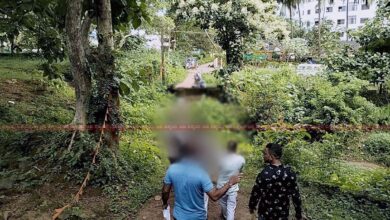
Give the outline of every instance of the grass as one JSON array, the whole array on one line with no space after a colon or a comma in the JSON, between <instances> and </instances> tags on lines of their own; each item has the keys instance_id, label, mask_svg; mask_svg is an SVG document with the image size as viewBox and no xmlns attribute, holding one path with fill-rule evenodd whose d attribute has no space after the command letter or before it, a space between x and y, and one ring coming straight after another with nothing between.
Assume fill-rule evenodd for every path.
<instances>
[{"instance_id":1,"label":"grass","mask_svg":"<svg viewBox=\"0 0 390 220\"><path fill-rule=\"evenodd\" d=\"M24 80L41 79L42 77L42 72L38 70L38 66L44 62L40 59L36 58L31 58L29 59L21 57L0 57L1 60L0 65L0 79L17 79Z\"/></svg>"},{"instance_id":2,"label":"grass","mask_svg":"<svg viewBox=\"0 0 390 220\"><path fill-rule=\"evenodd\" d=\"M210 55L206 55L206 56L202 58L198 61L199 65L200 65L212 62L214 61L215 57L214 57Z\"/></svg>"},{"instance_id":3,"label":"grass","mask_svg":"<svg viewBox=\"0 0 390 220\"><path fill-rule=\"evenodd\" d=\"M303 201L304 213L312 219L328 219L337 220L346 219L350 220L355 219L363 220L368 219L388 219L390 216L390 208L384 204L376 203L366 199L353 196L351 194L340 191L336 188L331 188L320 184L302 183L300 185L302 201Z\"/></svg>"},{"instance_id":4,"label":"grass","mask_svg":"<svg viewBox=\"0 0 390 220\"><path fill-rule=\"evenodd\" d=\"M70 123L73 115L74 101L74 93L72 88L65 84L63 84L58 88L50 85L46 82L34 80L21 80L19 79L13 82L9 82L8 80L0 79L1 90L3 94L0 98L0 111L3 115L0 119L0 123L5 124L42 124L46 123L55 124L65 124Z\"/></svg>"},{"instance_id":5,"label":"grass","mask_svg":"<svg viewBox=\"0 0 390 220\"><path fill-rule=\"evenodd\" d=\"M207 87L215 87L221 84L221 82L215 77L213 73L205 73L207 74L202 74L202 78L205 82Z\"/></svg>"}]
</instances>

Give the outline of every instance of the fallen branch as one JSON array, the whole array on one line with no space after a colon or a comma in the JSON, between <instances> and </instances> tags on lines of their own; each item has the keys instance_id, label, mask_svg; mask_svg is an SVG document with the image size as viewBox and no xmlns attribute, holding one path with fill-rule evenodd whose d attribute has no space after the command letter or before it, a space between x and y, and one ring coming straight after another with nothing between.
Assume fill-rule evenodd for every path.
<instances>
[{"instance_id":1,"label":"fallen branch","mask_svg":"<svg viewBox=\"0 0 390 220\"><path fill-rule=\"evenodd\" d=\"M104 131L106 126L106 122L108 117L109 108L107 107L103 123L100 134L99 140L95 147L94 154L92 160L91 166L86 175L78 191L74 197L74 200L63 207L61 208L55 209L55 213L53 214L52 219L53 220L57 219L65 209L69 208L75 203L79 202L80 198L80 197L83 193L88 181L89 181L91 174L90 175L92 165L96 164L96 158L102 143L103 139ZM75 134L75 133L76 132L72 133Z\"/></svg>"},{"instance_id":2,"label":"fallen branch","mask_svg":"<svg viewBox=\"0 0 390 220\"><path fill-rule=\"evenodd\" d=\"M70 151L72 146L73 145L75 136L77 132L77 130L75 130L72 135L70 143L67 150Z\"/></svg>"}]
</instances>

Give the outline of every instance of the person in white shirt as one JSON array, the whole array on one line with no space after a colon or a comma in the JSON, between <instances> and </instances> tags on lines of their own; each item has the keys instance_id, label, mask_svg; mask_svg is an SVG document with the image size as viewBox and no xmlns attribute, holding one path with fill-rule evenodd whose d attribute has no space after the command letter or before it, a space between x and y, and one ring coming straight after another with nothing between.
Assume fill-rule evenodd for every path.
<instances>
[{"instance_id":1,"label":"person in white shirt","mask_svg":"<svg viewBox=\"0 0 390 220\"><path fill-rule=\"evenodd\" d=\"M222 158L220 162L220 169L218 178L217 183L217 189L222 187L229 181L229 177L240 174L245 163L245 159L241 155L237 154L237 142L233 141L229 141L227 148L227 153ZM237 203L237 194L239 190L238 183L232 187L228 191L219 201L220 206L222 212L220 216L227 220L234 220L235 211Z\"/></svg>"}]
</instances>

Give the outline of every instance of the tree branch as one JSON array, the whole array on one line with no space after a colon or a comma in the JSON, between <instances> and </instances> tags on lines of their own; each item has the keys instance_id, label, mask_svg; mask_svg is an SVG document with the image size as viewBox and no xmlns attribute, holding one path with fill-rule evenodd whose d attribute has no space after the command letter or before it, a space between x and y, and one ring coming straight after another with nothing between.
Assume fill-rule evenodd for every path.
<instances>
[{"instance_id":1,"label":"tree branch","mask_svg":"<svg viewBox=\"0 0 390 220\"><path fill-rule=\"evenodd\" d=\"M127 38L132 36L133 35L129 34L124 36L122 34L123 38L122 36L121 39L118 44L117 47L119 49L121 49L124 45L126 42L126 40Z\"/></svg>"}]
</instances>

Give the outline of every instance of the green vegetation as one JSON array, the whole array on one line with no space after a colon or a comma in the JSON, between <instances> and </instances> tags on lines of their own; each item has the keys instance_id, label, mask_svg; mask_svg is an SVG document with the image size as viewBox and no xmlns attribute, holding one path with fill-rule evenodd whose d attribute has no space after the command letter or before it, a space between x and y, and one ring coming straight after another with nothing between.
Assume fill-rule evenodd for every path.
<instances>
[{"instance_id":1,"label":"green vegetation","mask_svg":"<svg viewBox=\"0 0 390 220\"><path fill-rule=\"evenodd\" d=\"M0 132L2 143L1 152L0 176L2 180L0 187L3 190L13 186L24 189L41 186L46 179L55 183L62 179L68 180L70 184L80 184L91 164L91 153L96 145L96 141L93 135L83 135L77 138L70 152L66 150L70 142L71 132L48 132L44 131L36 133L16 132ZM103 203L109 207L102 215L118 215L124 217L136 211L144 201L157 192L167 162L158 146L155 133L148 130L131 130L121 134L121 140L116 164L111 160L112 152L108 149L102 149L99 155L99 165L93 169L91 180L93 185L102 187L98 194L107 199ZM35 79L30 79L25 71L38 71L39 64L36 60L27 62L30 65L22 70L16 64L21 60L8 58L9 71L16 74L0 80L1 87L4 94L0 99L1 125L8 125L23 124L64 125L71 122L73 115L74 96L73 89L63 81L59 87L41 80L43 75L37 75ZM121 111L126 125L151 125L155 119L156 113L164 104L168 105L170 98L158 80L159 75L152 75L152 81L141 84L132 93L123 97ZM132 65L122 65L121 71L129 76L138 75L140 80L148 79L149 75L144 73L145 67L140 61L147 61L157 53L145 51L143 58L133 53L123 54L120 63L133 62L139 64L135 70ZM91 208L82 203L77 207L69 210L63 215L91 217L87 210ZM61 205L56 201L46 201L50 203L44 207L51 209ZM65 196L59 200L65 203L70 201L71 197ZM184 75L182 70L169 67L173 71L181 72L180 78ZM39 171L33 167L42 168L51 170L44 172ZM33 208L35 203L22 205ZM23 216L18 211L14 216ZM14 200L9 204L20 201Z\"/></svg>"},{"instance_id":2,"label":"green vegetation","mask_svg":"<svg viewBox=\"0 0 390 220\"><path fill-rule=\"evenodd\" d=\"M177 100L169 91L186 77L187 71L182 67L186 57L196 56L201 64L211 62L214 56L225 56L225 69L202 75L208 87L219 87L223 89L221 101L203 96L187 98L191 122L219 127L247 125L263 126L262 130L221 129L214 133L223 146L230 139L239 140L239 151L246 157L245 178L242 183L242 194L247 197L256 176L263 164L261 152L266 143L273 142L282 143L284 150L283 163L291 165L298 174L306 216L313 219L390 219L390 213L390 108L390 55L389 47L388 2L380 0L376 17L353 33L347 33L362 47L358 49L343 46L338 39L339 35L328 22L322 22L310 30L303 30L277 16L275 3L268 1L190 1L168 2L129 0L73 1L0 1L0 51L7 54L0 54L0 128L16 128L0 131L0 213L8 219L8 211L12 209L12 219L50 219L53 210L71 202L80 185L87 186L80 201L68 208L60 215L60 219L122 219L135 218L137 212L147 200L158 193L165 170L168 165L167 155L161 148L161 137L151 127L171 120L166 114ZM296 63L290 63L283 53L294 54L296 61L315 56L327 69L313 76L305 76L295 73ZM281 50L272 52L274 61L263 61L256 66L242 63L243 54L267 49L270 45ZM147 33L161 37L161 49L146 48L146 37L128 35L129 31L139 27ZM109 127L100 138L98 130L93 128L104 124ZM76 125L90 130L71 131L64 125ZM92 45L88 36L96 36L99 45ZM282 2L292 9L297 2ZM122 126L135 128L121 131Z\"/></svg>"},{"instance_id":3,"label":"green vegetation","mask_svg":"<svg viewBox=\"0 0 390 220\"><path fill-rule=\"evenodd\" d=\"M363 147L364 151L368 153L369 156L374 158L374 160L385 165L389 167L390 165L390 134L388 133L373 133L368 136L368 137L363 143Z\"/></svg>"},{"instance_id":4,"label":"green vegetation","mask_svg":"<svg viewBox=\"0 0 390 220\"><path fill-rule=\"evenodd\" d=\"M376 106L360 95L360 93L368 84L368 82L349 76L345 76L341 74L331 74L323 76L308 77L298 76L291 68L267 69L259 69L248 68L232 75L232 92L237 98L239 103L247 108L249 116L252 122L261 123L275 123L279 121L287 123L308 123L316 125L334 125L344 123L356 124L369 123L377 123L378 119L372 117L373 113L377 110Z\"/></svg>"},{"instance_id":5,"label":"green vegetation","mask_svg":"<svg viewBox=\"0 0 390 220\"><path fill-rule=\"evenodd\" d=\"M337 207L324 201L310 202L314 200L313 191L318 191L315 186L322 185L337 194L330 199L333 200L341 199L340 204L354 204L353 197L360 197L368 201L379 201L386 204L390 201L389 168L364 161L374 161L386 165L389 153L388 138L388 133L366 133L359 130L359 126L383 123L389 123L376 113L381 112L383 107L377 106L361 95L370 83L352 76L339 73L332 73L309 77L299 76L290 68L282 67L275 69L256 69L252 67L233 74L229 85L230 91L242 107L246 109L247 117L246 121L260 125L272 124L279 127L279 129L290 128L295 124L305 124L318 125L317 129L286 131L269 130L264 132L255 132L253 138L255 146L261 149L269 142L278 142L284 145L284 162L290 165L299 172L302 183L316 185L304 189L305 207L309 216L316 219L341 218L350 212L344 207ZM374 213L365 212L364 207L354 208L354 218L363 219L367 216L374 218L379 215L379 205ZM331 126L341 126L345 124L355 126L344 130L333 130ZM383 209L384 215L389 215L389 208ZM314 204L325 208L321 211Z\"/></svg>"}]
</instances>

